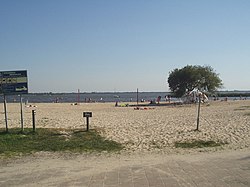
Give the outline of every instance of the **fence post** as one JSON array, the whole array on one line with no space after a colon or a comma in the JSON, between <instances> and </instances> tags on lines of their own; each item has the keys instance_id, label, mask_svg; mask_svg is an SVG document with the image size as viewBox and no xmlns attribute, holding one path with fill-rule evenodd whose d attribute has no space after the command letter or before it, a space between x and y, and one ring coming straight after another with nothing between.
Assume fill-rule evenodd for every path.
<instances>
[{"instance_id":1,"label":"fence post","mask_svg":"<svg viewBox=\"0 0 250 187\"><path fill-rule=\"evenodd\" d=\"M33 128L33 132L36 132L35 120L35 116L36 112L35 110L32 110L32 120Z\"/></svg>"}]
</instances>

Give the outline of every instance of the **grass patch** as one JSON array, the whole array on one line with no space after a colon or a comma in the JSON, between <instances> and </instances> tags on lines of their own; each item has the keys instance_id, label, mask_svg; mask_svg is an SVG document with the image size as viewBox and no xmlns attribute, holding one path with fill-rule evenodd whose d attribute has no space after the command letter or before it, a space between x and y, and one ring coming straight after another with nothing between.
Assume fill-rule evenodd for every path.
<instances>
[{"instance_id":1,"label":"grass patch","mask_svg":"<svg viewBox=\"0 0 250 187\"><path fill-rule=\"evenodd\" d=\"M250 109L250 106L242 106L237 109L234 110L237 111L246 111L246 113L244 113L244 116L250 116L250 112L248 112ZM247 111L247 110L248 110L248 111Z\"/></svg>"},{"instance_id":2,"label":"grass patch","mask_svg":"<svg viewBox=\"0 0 250 187\"><path fill-rule=\"evenodd\" d=\"M249 110L250 110L250 106L242 106L236 109L234 110L236 111Z\"/></svg>"},{"instance_id":3,"label":"grass patch","mask_svg":"<svg viewBox=\"0 0 250 187\"><path fill-rule=\"evenodd\" d=\"M196 141L186 142L175 142L175 147L178 148L199 148L210 147L214 147L224 145L224 143L220 143L213 141L208 141L198 140L194 140Z\"/></svg>"},{"instance_id":4,"label":"grass patch","mask_svg":"<svg viewBox=\"0 0 250 187\"><path fill-rule=\"evenodd\" d=\"M250 116L250 112L246 113L243 115L247 116Z\"/></svg>"},{"instance_id":5,"label":"grass patch","mask_svg":"<svg viewBox=\"0 0 250 187\"><path fill-rule=\"evenodd\" d=\"M243 108L250 109L250 106L246 105L248 106L243 106L240 108Z\"/></svg>"},{"instance_id":6,"label":"grass patch","mask_svg":"<svg viewBox=\"0 0 250 187\"><path fill-rule=\"evenodd\" d=\"M123 147L122 145L116 142L109 140L107 140L103 137L99 135L97 131L91 130L87 132L86 131L63 129L54 129L38 128L35 133L31 129L27 129L22 133L20 133L20 129L9 129L8 133L5 132L5 129L0 129L0 155L5 156L12 156L24 154L30 154L34 152L45 151L54 152L59 151L61 152L66 151L78 153L85 152L99 152L106 151L110 152L115 151L120 151Z\"/></svg>"}]
</instances>

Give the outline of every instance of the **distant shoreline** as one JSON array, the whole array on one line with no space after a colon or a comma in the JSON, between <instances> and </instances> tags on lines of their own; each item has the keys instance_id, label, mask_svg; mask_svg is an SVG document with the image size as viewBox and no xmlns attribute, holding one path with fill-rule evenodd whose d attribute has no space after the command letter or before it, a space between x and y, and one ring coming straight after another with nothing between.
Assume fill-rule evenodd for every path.
<instances>
[{"instance_id":1,"label":"distant shoreline","mask_svg":"<svg viewBox=\"0 0 250 187\"><path fill-rule=\"evenodd\" d=\"M250 91L217 91L219 92L214 92L216 93L218 97L250 97Z\"/></svg>"}]
</instances>

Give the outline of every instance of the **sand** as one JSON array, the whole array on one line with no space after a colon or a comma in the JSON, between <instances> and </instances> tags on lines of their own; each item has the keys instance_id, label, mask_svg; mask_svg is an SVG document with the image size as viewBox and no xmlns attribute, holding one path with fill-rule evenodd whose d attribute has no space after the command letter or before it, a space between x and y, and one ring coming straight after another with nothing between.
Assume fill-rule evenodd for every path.
<instances>
[{"instance_id":1,"label":"sand","mask_svg":"<svg viewBox=\"0 0 250 187\"><path fill-rule=\"evenodd\" d=\"M224 179L223 187L229 179L230 183L235 179L234 175L240 177L237 178L238 184L246 184L248 177L246 169L249 157L250 137L250 101L230 101L226 102L216 101L209 104L203 104L201 108L200 131L196 131L197 105L169 106L155 106L154 109L142 110L136 110L132 107L114 107L114 103L82 103L79 105L72 105L69 103L29 103L38 107L24 107L24 128L32 128L31 110L36 109L36 122L37 128L77 128L86 129L86 121L83 117L83 111L93 111L93 116L90 120L90 129L96 129L104 136L108 138L119 142L125 145L125 149L120 154L100 153L86 153L80 154L60 153L40 152L27 156L14 159L0 159L0 185L5 186L85 186L95 185L94 180L103 176L103 180L99 180L101 186L108 186L112 182L122 180L118 177L123 172L132 174L132 180L136 179L138 172L144 176L147 172L155 168L154 173L158 175L163 175L162 171L159 167L170 172L165 175L167 184L171 181L168 175L172 173L175 180L177 175L183 182L183 177L188 176L182 173L188 168L192 170L188 179L197 180L197 175L192 173L198 172L203 179L198 179L202 183L205 178L211 179L214 185ZM183 142L193 140L210 140L228 143L222 146L214 148L190 149L182 149L174 147L174 143L179 141ZM9 128L20 127L20 105L11 103L8 106L8 116ZM0 128L5 128L3 106L0 112ZM148 183L148 178L146 177L144 182ZM203 174L199 171L204 167ZM130 177L126 178L126 182Z\"/></svg>"},{"instance_id":2,"label":"sand","mask_svg":"<svg viewBox=\"0 0 250 187\"><path fill-rule=\"evenodd\" d=\"M134 110L134 107L114 107L115 103L82 103L79 105L71 105L71 103L30 103L28 104L37 107L23 107L24 119L24 128L32 128L32 118L31 111L36 109L36 124L37 128L78 128L86 129L86 119L83 118L83 112L89 111L93 112L93 116L90 120L90 129L97 129L105 137L121 143L125 145L124 153L147 152L178 153L213 151L219 150L242 149L250 147L250 100L229 101L225 102L219 101L210 101L210 104L201 104L200 122L199 131L195 131L196 127L197 113L197 105L163 106L155 106L147 110ZM184 142L194 140L203 140L208 141L210 140L218 142L225 143L225 145L219 147L202 149L178 149L174 147L175 142ZM12 103L7 104L9 128L20 127L20 104ZM5 128L4 112L2 106L0 122L0 128Z\"/></svg>"}]
</instances>

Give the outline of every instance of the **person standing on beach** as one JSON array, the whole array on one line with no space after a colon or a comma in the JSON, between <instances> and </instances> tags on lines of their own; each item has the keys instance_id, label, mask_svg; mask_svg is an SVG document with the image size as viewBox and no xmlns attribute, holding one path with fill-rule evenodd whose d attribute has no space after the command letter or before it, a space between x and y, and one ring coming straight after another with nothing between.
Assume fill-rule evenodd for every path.
<instances>
[{"instance_id":1,"label":"person standing on beach","mask_svg":"<svg viewBox=\"0 0 250 187\"><path fill-rule=\"evenodd\" d=\"M171 100L171 96L169 95L167 95L165 96L166 102L169 102L169 104Z\"/></svg>"},{"instance_id":2,"label":"person standing on beach","mask_svg":"<svg viewBox=\"0 0 250 187\"><path fill-rule=\"evenodd\" d=\"M161 96L158 96L157 101L158 105L161 99Z\"/></svg>"}]
</instances>

